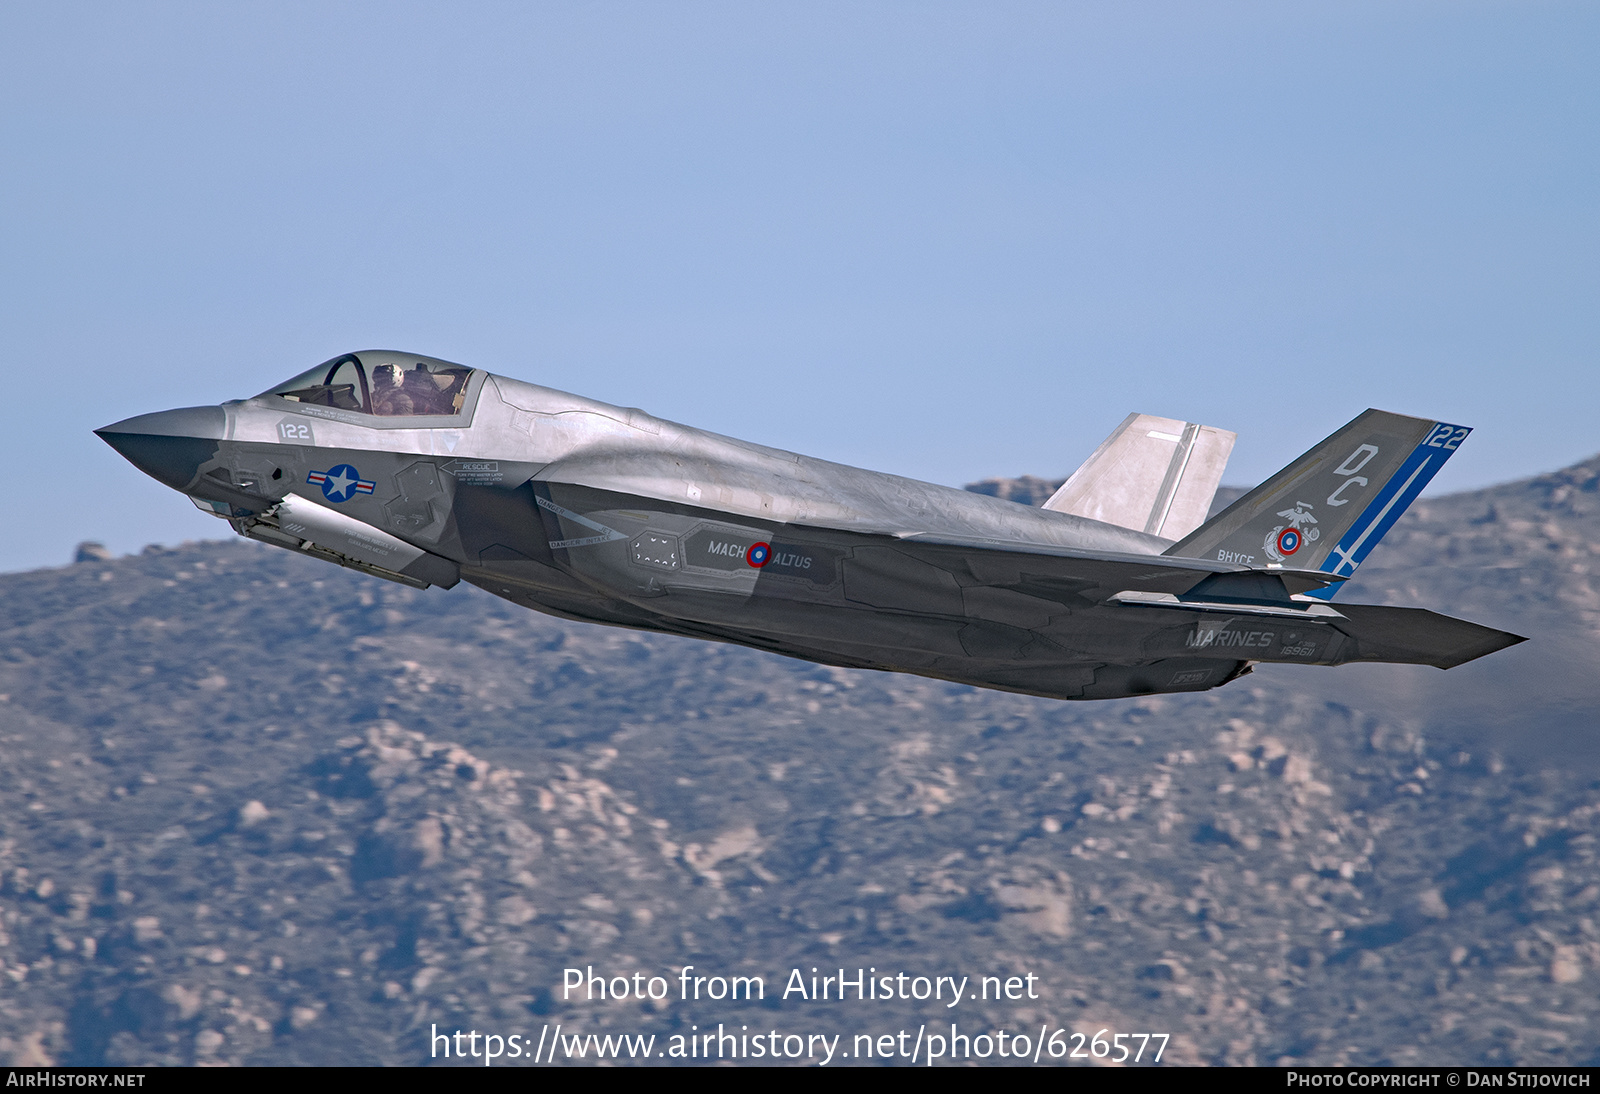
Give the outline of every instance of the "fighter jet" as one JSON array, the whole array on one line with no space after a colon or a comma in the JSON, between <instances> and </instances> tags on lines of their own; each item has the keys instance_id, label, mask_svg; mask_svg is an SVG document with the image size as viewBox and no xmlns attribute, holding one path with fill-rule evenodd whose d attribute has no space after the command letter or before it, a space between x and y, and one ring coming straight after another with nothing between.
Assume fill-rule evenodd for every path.
<instances>
[{"instance_id":1,"label":"fighter jet","mask_svg":"<svg viewBox=\"0 0 1600 1094\"><path fill-rule=\"evenodd\" d=\"M386 351L346 353L250 399L133 417L95 432L137 467L230 524L237 534L420 589L468 582L508 601L559 617L730 642L825 664L901 672L1058 699L1101 699L1210 689L1240 678L1259 664L1417 663L1450 668L1524 640L1517 636L1418 608L1337 604L1331 599L1470 432L1462 426L1369 409L1210 520L1206 516L1236 436L1226 430L1145 414L1131 414L1042 508L802 456L430 357Z\"/></svg>"}]
</instances>

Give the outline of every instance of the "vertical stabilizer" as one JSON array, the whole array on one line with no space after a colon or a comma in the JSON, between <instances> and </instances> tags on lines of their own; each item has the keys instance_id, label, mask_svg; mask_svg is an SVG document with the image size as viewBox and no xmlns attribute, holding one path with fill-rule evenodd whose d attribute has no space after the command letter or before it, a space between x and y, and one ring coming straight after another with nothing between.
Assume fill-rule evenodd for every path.
<instances>
[{"instance_id":1,"label":"vertical stabilizer","mask_svg":"<svg viewBox=\"0 0 1600 1094\"><path fill-rule=\"evenodd\" d=\"M1203 524L1235 441L1235 433L1194 423L1136 413L1130 415L1042 507L1049 510L1076 515L1169 539L1181 539Z\"/></svg>"},{"instance_id":2,"label":"vertical stabilizer","mask_svg":"<svg viewBox=\"0 0 1600 1094\"><path fill-rule=\"evenodd\" d=\"M1239 563L1253 567L1315 570L1348 578L1470 432L1470 428L1369 409L1164 553L1170 555ZM1308 595L1332 597L1332 588Z\"/></svg>"}]
</instances>

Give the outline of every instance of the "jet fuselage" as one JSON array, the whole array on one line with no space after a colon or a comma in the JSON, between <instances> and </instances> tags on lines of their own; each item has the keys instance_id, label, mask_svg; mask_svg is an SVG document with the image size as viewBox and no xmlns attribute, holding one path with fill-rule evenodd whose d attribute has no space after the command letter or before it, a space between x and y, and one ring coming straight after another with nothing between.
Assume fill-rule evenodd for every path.
<instances>
[{"instance_id":1,"label":"jet fuselage","mask_svg":"<svg viewBox=\"0 0 1600 1094\"><path fill-rule=\"evenodd\" d=\"M517 604L567 618L729 641L830 664L884 669L1063 698L1099 698L1215 687L1263 660L1331 664L1374 657L1327 604L1293 595L1336 579L1267 578L1238 563L1165 557L1173 541L1113 524L806 457L666 421L645 413L414 355L374 352L346 356L253 399L132 418L97 432L136 465L227 521L241 534L415 586L471 583Z\"/></svg>"}]
</instances>

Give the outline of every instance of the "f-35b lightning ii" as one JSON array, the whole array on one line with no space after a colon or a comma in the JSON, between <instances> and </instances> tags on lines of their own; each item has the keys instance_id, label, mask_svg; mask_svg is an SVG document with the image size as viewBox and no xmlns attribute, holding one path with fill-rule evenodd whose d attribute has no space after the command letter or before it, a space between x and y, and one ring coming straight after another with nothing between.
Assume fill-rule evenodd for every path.
<instances>
[{"instance_id":1,"label":"f-35b lightning ii","mask_svg":"<svg viewBox=\"0 0 1600 1094\"><path fill-rule=\"evenodd\" d=\"M1062 699L1100 699L1217 688L1266 663L1337 665L1360 661L1455 666L1523 640L1514 635L1415 608L1329 603L1336 592L1469 433L1468 428L1369 409L1212 519L1205 519L1235 437L1228 431L1149 415L1131 414L1042 508L800 456L425 356L374 350L340 356L249 400L137 416L97 431L119 454L248 537L418 588L467 581L511 602L565 618L727 641L827 664L895 671Z\"/></svg>"}]
</instances>

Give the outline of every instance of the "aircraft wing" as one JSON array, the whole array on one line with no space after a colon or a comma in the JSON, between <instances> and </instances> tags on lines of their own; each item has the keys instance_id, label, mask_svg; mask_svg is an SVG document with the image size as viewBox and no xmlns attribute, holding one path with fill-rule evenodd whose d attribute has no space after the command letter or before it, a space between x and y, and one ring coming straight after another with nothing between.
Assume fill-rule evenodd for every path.
<instances>
[{"instance_id":1,"label":"aircraft wing","mask_svg":"<svg viewBox=\"0 0 1600 1094\"><path fill-rule=\"evenodd\" d=\"M1342 661L1425 664L1447 669L1525 641L1523 637L1423 609L1374 605L1340 604L1338 610L1349 622L1336 622L1335 626L1357 642L1355 652L1345 652Z\"/></svg>"},{"instance_id":2,"label":"aircraft wing","mask_svg":"<svg viewBox=\"0 0 1600 1094\"><path fill-rule=\"evenodd\" d=\"M1419 608L1350 604L1331 605L1314 594L1339 579L1319 571L1261 569L1169 556L1142 556L1083 551L1049 545L909 534L889 549L957 575L958 583L995 587L1081 609L1100 603L1144 610L1155 627L1164 613L1257 617L1278 622L1294 619L1330 625L1346 637L1333 664L1360 661L1423 664L1451 668L1526 640L1520 636ZM1312 594L1295 599L1290 592Z\"/></svg>"},{"instance_id":3,"label":"aircraft wing","mask_svg":"<svg viewBox=\"0 0 1600 1094\"><path fill-rule=\"evenodd\" d=\"M1122 591L1183 595L1206 583L1202 595L1287 602L1291 595L1324 588L1343 579L1324 572L1282 568L1263 569L1196 558L1104 552L1047 544L975 537L969 538L927 533L905 533L896 537L896 550L945 568L963 567L978 584L1019 584L1025 575L1041 588L1058 587L1095 602L1109 600Z\"/></svg>"}]
</instances>

